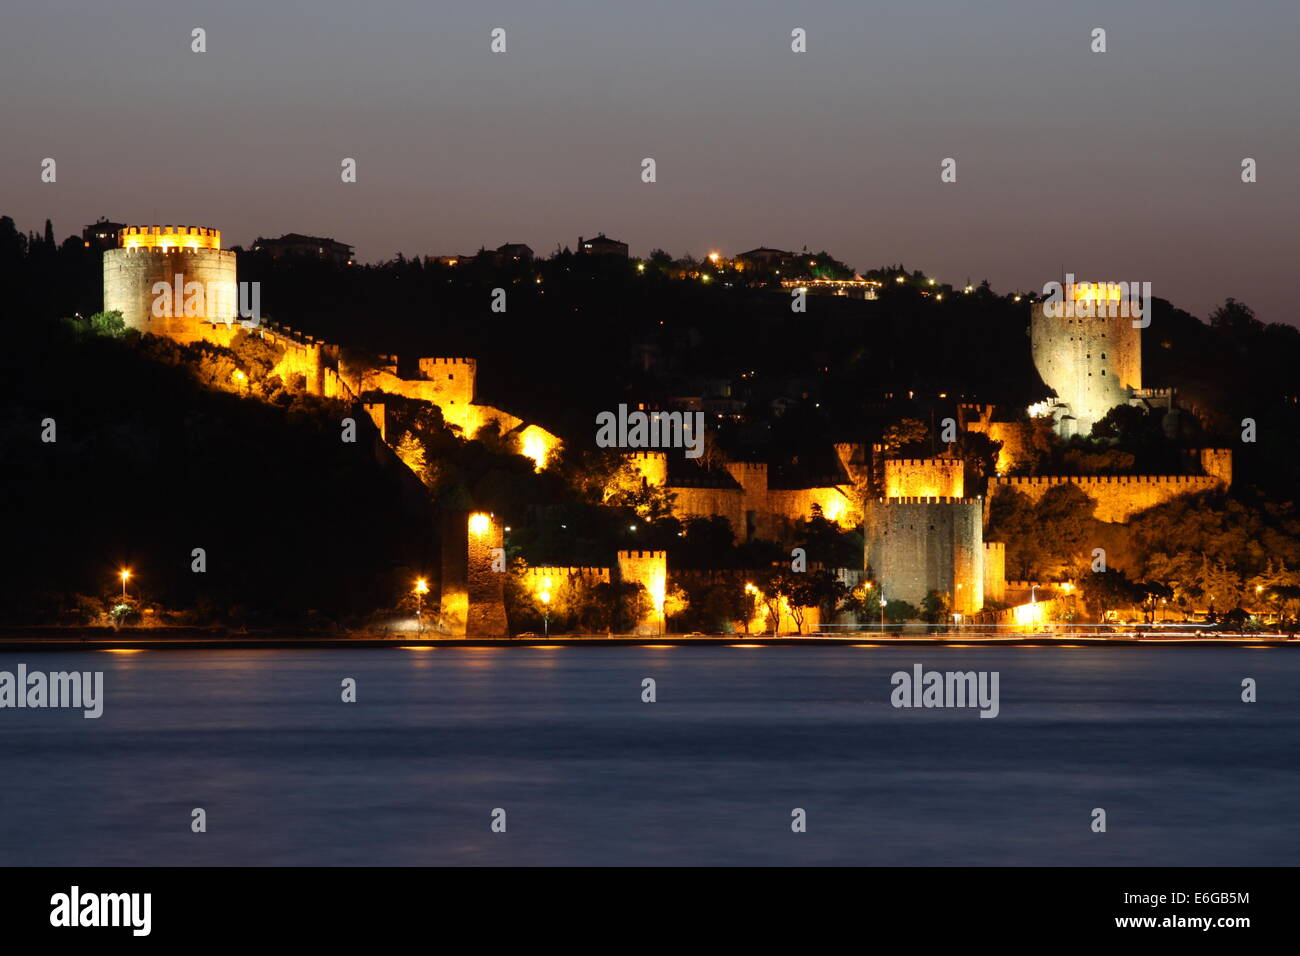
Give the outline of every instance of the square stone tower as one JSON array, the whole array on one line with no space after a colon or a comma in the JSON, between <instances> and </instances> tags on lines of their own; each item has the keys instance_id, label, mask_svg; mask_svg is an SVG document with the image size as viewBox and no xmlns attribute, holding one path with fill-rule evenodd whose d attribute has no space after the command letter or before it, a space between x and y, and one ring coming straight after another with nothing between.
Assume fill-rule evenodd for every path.
<instances>
[{"instance_id":1,"label":"square stone tower","mask_svg":"<svg viewBox=\"0 0 1300 956\"><path fill-rule=\"evenodd\" d=\"M864 510L866 563L881 586L885 600L902 600L918 607L931 590L946 595L953 613L970 614L982 609L984 601L983 503L980 498L918 497L867 500Z\"/></svg>"},{"instance_id":2,"label":"square stone tower","mask_svg":"<svg viewBox=\"0 0 1300 956\"><path fill-rule=\"evenodd\" d=\"M665 603L667 588L666 552L659 550L619 550L617 554L618 578L624 582L642 584L651 604L651 610L635 625L635 633L639 636L657 636L664 633L665 623Z\"/></svg>"},{"instance_id":3,"label":"square stone tower","mask_svg":"<svg viewBox=\"0 0 1300 956\"><path fill-rule=\"evenodd\" d=\"M442 573L441 580L441 617L446 628L453 636L472 637L506 637L508 633L504 604L503 528L496 516L482 512L447 511L443 514L441 524Z\"/></svg>"}]
</instances>

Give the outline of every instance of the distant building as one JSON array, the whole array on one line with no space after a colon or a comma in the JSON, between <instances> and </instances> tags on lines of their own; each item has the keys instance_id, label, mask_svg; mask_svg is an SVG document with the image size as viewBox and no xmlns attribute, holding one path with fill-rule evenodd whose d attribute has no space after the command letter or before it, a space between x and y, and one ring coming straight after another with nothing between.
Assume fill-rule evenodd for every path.
<instances>
[{"instance_id":1,"label":"distant building","mask_svg":"<svg viewBox=\"0 0 1300 956\"><path fill-rule=\"evenodd\" d=\"M792 252L765 247L760 247L738 254L735 258L738 268L745 269L778 269L783 263L795 258L796 254Z\"/></svg>"},{"instance_id":2,"label":"distant building","mask_svg":"<svg viewBox=\"0 0 1300 956\"><path fill-rule=\"evenodd\" d=\"M84 227L82 236L85 247L104 250L118 247L118 235L126 224L109 221L101 217L96 223Z\"/></svg>"},{"instance_id":3,"label":"distant building","mask_svg":"<svg viewBox=\"0 0 1300 956\"><path fill-rule=\"evenodd\" d=\"M495 253L498 264L504 264L510 262L530 262L534 257L534 252L528 245L521 243L506 243L496 249Z\"/></svg>"},{"instance_id":4,"label":"distant building","mask_svg":"<svg viewBox=\"0 0 1300 956\"><path fill-rule=\"evenodd\" d=\"M788 290L800 290L809 294L838 296L868 300L876 300L883 283L874 280L856 279L793 279L780 281L781 286Z\"/></svg>"},{"instance_id":5,"label":"distant building","mask_svg":"<svg viewBox=\"0 0 1300 956\"><path fill-rule=\"evenodd\" d=\"M341 265L351 265L353 261L353 247L329 238L315 237L290 232L277 239L258 238L253 245L253 250L265 252L275 259L290 256L312 257L329 260Z\"/></svg>"},{"instance_id":6,"label":"distant building","mask_svg":"<svg viewBox=\"0 0 1300 956\"><path fill-rule=\"evenodd\" d=\"M608 238L602 233L591 239L578 238L578 249L580 253L595 255L610 255L628 258L628 245L623 242Z\"/></svg>"}]
</instances>

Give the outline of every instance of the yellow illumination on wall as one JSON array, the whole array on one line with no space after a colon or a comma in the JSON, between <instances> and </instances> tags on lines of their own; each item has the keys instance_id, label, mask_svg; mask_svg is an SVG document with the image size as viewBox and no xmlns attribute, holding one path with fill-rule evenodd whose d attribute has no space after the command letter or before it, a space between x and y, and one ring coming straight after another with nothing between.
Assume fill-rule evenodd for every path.
<instances>
[{"instance_id":1,"label":"yellow illumination on wall","mask_svg":"<svg viewBox=\"0 0 1300 956\"><path fill-rule=\"evenodd\" d=\"M536 471L541 471L546 465L549 458L559 444L558 438L547 431L535 425L528 425L520 434L519 445L521 454L532 460Z\"/></svg>"},{"instance_id":2,"label":"yellow illumination on wall","mask_svg":"<svg viewBox=\"0 0 1300 956\"><path fill-rule=\"evenodd\" d=\"M477 536L481 536L486 534L490 527L490 519L488 515L483 513L475 513L470 516L468 526L471 533Z\"/></svg>"},{"instance_id":3,"label":"yellow illumination on wall","mask_svg":"<svg viewBox=\"0 0 1300 956\"><path fill-rule=\"evenodd\" d=\"M1122 289L1118 283L1085 283L1075 283L1072 290L1073 298L1077 301L1092 300L1090 301L1109 301L1118 302L1122 300Z\"/></svg>"},{"instance_id":4,"label":"yellow illumination on wall","mask_svg":"<svg viewBox=\"0 0 1300 956\"><path fill-rule=\"evenodd\" d=\"M219 230L202 227L132 226L122 229L120 236L120 244L122 248L195 249L221 249L221 235Z\"/></svg>"}]
</instances>

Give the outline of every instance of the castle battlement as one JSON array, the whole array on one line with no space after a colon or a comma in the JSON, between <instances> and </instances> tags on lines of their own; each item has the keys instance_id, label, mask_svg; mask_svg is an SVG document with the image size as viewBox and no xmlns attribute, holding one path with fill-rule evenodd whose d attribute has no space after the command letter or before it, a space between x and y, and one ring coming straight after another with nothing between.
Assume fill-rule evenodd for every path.
<instances>
[{"instance_id":1,"label":"castle battlement","mask_svg":"<svg viewBox=\"0 0 1300 956\"><path fill-rule=\"evenodd\" d=\"M1202 485L1220 483L1219 479L1213 476L1199 475L1086 475L1082 476L1028 476L992 478L989 485L1008 486L1016 488L1027 487L1049 487L1066 484L1085 486L1094 485L1139 485L1158 486L1172 484Z\"/></svg>"},{"instance_id":2,"label":"castle battlement","mask_svg":"<svg viewBox=\"0 0 1300 956\"><path fill-rule=\"evenodd\" d=\"M902 497L877 498L878 503L888 505L896 505L905 504L909 505L920 504L943 505L966 505L982 503L982 496L970 497L918 496L900 496Z\"/></svg>"},{"instance_id":3,"label":"castle battlement","mask_svg":"<svg viewBox=\"0 0 1300 956\"><path fill-rule=\"evenodd\" d=\"M123 248L160 248L175 247L184 248L219 249L221 244L221 230L207 227L166 224L168 225L127 226L120 230L118 238L119 246Z\"/></svg>"},{"instance_id":4,"label":"castle battlement","mask_svg":"<svg viewBox=\"0 0 1300 956\"><path fill-rule=\"evenodd\" d=\"M987 485L990 504L998 489L1006 488L1025 494L1036 504L1051 488L1072 484L1097 503L1094 516L1103 522L1122 523L1138 512L1157 506L1180 496L1228 487L1231 481L1231 458L1211 454L1204 459L1209 475L1145 475L1031 476L992 478Z\"/></svg>"},{"instance_id":5,"label":"castle battlement","mask_svg":"<svg viewBox=\"0 0 1300 956\"><path fill-rule=\"evenodd\" d=\"M927 467L948 469L961 467L965 464L960 458L934 458L915 459L907 458L895 458L886 460L887 464L896 464L901 467Z\"/></svg>"},{"instance_id":6,"label":"castle battlement","mask_svg":"<svg viewBox=\"0 0 1300 956\"><path fill-rule=\"evenodd\" d=\"M666 560L666 551L662 550L619 550L617 553L617 559L621 561L652 560Z\"/></svg>"},{"instance_id":7,"label":"castle battlement","mask_svg":"<svg viewBox=\"0 0 1300 956\"><path fill-rule=\"evenodd\" d=\"M524 568L522 572L525 576L534 577L589 576L608 576L609 568L590 566L537 566Z\"/></svg>"},{"instance_id":8,"label":"castle battlement","mask_svg":"<svg viewBox=\"0 0 1300 956\"><path fill-rule=\"evenodd\" d=\"M173 256L178 254L216 256L233 260L237 257L235 251L209 247L179 246L164 247L160 246L132 245L109 251L121 254L148 254Z\"/></svg>"}]
</instances>

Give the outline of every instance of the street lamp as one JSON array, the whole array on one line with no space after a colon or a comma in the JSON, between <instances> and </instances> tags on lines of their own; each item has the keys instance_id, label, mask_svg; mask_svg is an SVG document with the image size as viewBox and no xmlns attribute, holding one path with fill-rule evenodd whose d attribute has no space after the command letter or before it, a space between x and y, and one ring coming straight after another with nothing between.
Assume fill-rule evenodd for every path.
<instances>
[{"instance_id":1,"label":"street lamp","mask_svg":"<svg viewBox=\"0 0 1300 956\"><path fill-rule=\"evenodd\" d=\"M130 570L126 569L119 570L119 575L122 585L122 599L125 600L127 596L126 591L126 585L128 580L131 576Z\"/></svg>"},{"instance_id":2,"label":"street lamp","mask_svg":"<svg viewBox=\"0 0 1300 956\"><path fill-rule=\"evenodd\" d=\"M881 631L883 636L885 629L885 610L887 602L882 588L881 595L879 601L879 606L881 610Z\"/></svg>"},{"instance_id":3,"label":"street lamp","mask_svg":"<svg viewBox=\"0 0 1300 956\"><path fill-rule=\"evenodd\" d=\"M543 604L544 608L544 637L549 640L549 604L551 600L551 592L548 590L544 590L539 594L539 598Z\"/></svg>"},{"instance_id":4,"label":"street lamp","mask_svg":"<svg viewBox=\"0 0 1300 956\"><path fill-rule=\"evenodd\" d=\"M426 579L417 577L413 590L417 597L417 636L422 635L422 613L424 596L429 590Z\"/></svg>"}]
</instances>

